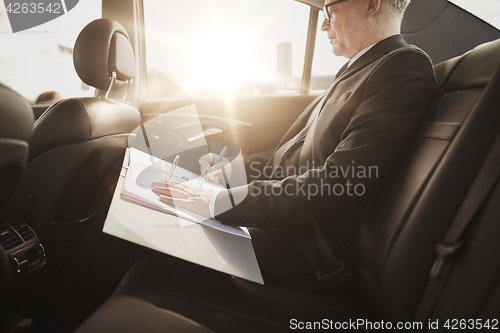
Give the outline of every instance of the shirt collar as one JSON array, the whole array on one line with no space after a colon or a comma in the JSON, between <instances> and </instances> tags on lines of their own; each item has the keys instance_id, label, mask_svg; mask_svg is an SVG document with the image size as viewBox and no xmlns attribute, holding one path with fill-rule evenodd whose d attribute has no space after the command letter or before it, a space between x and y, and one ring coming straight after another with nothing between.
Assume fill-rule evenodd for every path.
<instances>
[{"instance_id":1,"label":"shirt collar","mask_svg":"<svg viewBox=\"0 0 500 333\"><path fill-rule=\"evenodd\" d=\"M369 51L372 47L376 45L378 43L375 43L367 47L359 52L349 60L346 70L348 68L357 60L364 54Z\"/></svg>"}]
</instances>

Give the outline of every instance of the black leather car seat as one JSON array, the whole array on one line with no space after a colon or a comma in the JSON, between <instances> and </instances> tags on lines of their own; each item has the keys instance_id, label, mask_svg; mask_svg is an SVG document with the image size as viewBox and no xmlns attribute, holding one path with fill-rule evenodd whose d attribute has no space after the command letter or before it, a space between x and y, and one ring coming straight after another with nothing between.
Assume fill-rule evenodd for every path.
<instances>
[{"instance_id":1,"label":"black leather car seat","mask_svg":"<svg viewBox=\"0 0 500 333\"><path fill-rule=\"evenodd\" d=\"M28 141L32 134L33 130L32 126L33 116L30 106L26 99L6 86L0 83L0 224L4 219L8 208L10 204L27 161L29 149Z\"/></svg>"},{"instance_id":2,"label":"black leather car seat","mask_svg":"<svg viewBox=\"0 0 500 333\"><path fill-rule=\"evenodd\" d=\"M16 205L16 213L25 219L44 242L49 231L54 231L51 236L58 237L55 229L66 229L89 219L96 211L103 197L118 178L120 167L128 141L129 133L140 125L140 112L128 103L111 97L114 91L121 90L121 98L135 74L135 63L134 54L127 31L118 22L108 19L98 19L88 24L80 33L74 46L74 63L76 71L84 83L97 89L96 95L105 97L86 97L65 99L51 105L35 123L31 140L28 164L20 182Z\"/></svg>"},{"instance_id":3,"label":"black leather car seat","mask_svg":"<svg viewBox=\"0 0 500 333\"><path fill-rule=\"evenodd\" d=\"M22 173L25 167L28 157L29 148L28 141L32 134L33 113L29 104L26 99L8 87L0 83L0 269L0 295L4 285L12 279L13 273L11 270L12 265L9 256L16 248L23 243L22 238L17 237L16 232L5 223L9 220L7 214L14 194Z\"/></svg>"},{"instance_id":4,"label":"black leather car seat","mask_svg":"<svg viewBox=\"0 0 500 333\"><path fill-rule=\"evenodd\" d=\"M357 238L357 257L354 273L355 284L367 312L353 304L355 298L335 294L299 291L277 286L261 286L187 263L180 263L163 255L150 255L135 265L123 280L115 294L78 329L78 333L95 332L107 332L103 327L120 327L122 332L134 332L126 328L130 322L125 311L151 306L150 315L162 310L184 316L184 325L189 326L194 321L218 332L278 332L290 330L290 319L302 321L329 319L335 321L346 321L369 317L373 321L412 321L429 280L429 273L436 257L436 246L442 240L479 170L500 132L500 39L480 46L462 56L435 66L436 74L441 87L436 94L430 111L407 154L386 186L380 190L366 212L361 222ZM496 183L496 187L465 235L467 243L432 314L432 319L498 318L500 299L500 242L498 242L500 207L495 199L500 198L500 185ZM133 324L136 331L150 332L169 331L168 323L157 321L135 320ZM428 329L426 320L423 327Z\"/></svg>"},{"instance_id":5,"label":"black leather car seat","mask_svg":"<svg viewBox=\"0 0 500 333\"><path fill-rule=\"evenodd\" d=\"M435 66L436 74L444 83L434 101L435 106L419 130L415 144L402 164L390 184L376 196L360 225L357 249L358 261L356 272L360 287L373 313L379 317L391 320L411 320L428 282L429 273L436 258L436 245L442 241L469 189L500 131L500 100L497 95L500 90L500 39L479 46L464 55ZM471 308L469 318L475 318L474 312L480 310ZM456 290L457 295L465 290Z\"/></svg>"}]
</instances>

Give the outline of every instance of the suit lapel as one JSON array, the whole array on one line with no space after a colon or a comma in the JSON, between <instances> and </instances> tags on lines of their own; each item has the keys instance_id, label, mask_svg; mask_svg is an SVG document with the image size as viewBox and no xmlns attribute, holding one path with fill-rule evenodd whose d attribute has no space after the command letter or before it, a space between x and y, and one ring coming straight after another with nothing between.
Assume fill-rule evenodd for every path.
<instances>
[{"instance_id":1,"label":"suit lapel","mask_svg":"<svg viewBox=\"0 0 500 333\"><path fill-rule=\"evenodd\" d=\"M309 105L301 114L286 133L276 147L271 157L268 161L266 165L273 165L273 158L277 151L280 147L291 139L304 128L310 116L313 111L319 104L323 105L325 99L330 89L328 89L309 104Z\"/></svg>"},{"instance_id":2,"label":"suit lapel","mask_svg":"<svg viewBox=\"0 0 500 333\"><path fill-rule=\"evenodd\" d=\"M335 78L333 85L335 86L338 82L355 74L374 61L387 54L403 46L407 45L402 34L392 36L381 41L372 47L369 51L364 54L352 64L342 74Z\"/></svg>"},{"instance_id":3,"label":"suit lapel","mask_svg":"<svg viewBox=\"0 0 500 333\"><path fill-rule=\"evenodd\" d=\"M301 114L286 133L280 142L279 147L284 143L288 141L304 128L312 112L319 103L323 103L326 96L326 94L329 90L326 91L326 92L319 96L309 104L309 105Z\"/></svg>"},{"instance_id":4,"label":"suit lapel","mask_svg":"<svg viewBox=\"0 0 500 333\"><path fill-rule=\"evenodd\" d=\"M387 54L394 50L407 45L402 34L398 34L387 38L379 42L375 45L367 52L358 59L341 74L336 76L331 87L326 91L333 92L337 84L341 81L349 77L350 77L364 68L374 61ZM324 101L322 103L322 109L332 94L329 92Z\"/></svg>"}]
</instances>

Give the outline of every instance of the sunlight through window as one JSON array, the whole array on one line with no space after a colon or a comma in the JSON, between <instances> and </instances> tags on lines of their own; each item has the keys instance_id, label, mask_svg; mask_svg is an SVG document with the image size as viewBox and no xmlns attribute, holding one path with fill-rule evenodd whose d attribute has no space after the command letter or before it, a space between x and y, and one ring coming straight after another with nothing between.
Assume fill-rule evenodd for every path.
<instances>
[{"instance_id":1,"label":"sunlight through window","mask_svg":"<svg viewBox=\"0 0 500 333\"><path fill-rule=\"evenodd\" d=\"M148 97L195 97L229 95L251 95L299 92L302 73L309 13L309 7L303 4L287 0L254 0L245 2L230 0L199 0L193 7L186 11L185 6L176 2L145 2L146 46L148 77Z\"/></svg>"}]
</instances>

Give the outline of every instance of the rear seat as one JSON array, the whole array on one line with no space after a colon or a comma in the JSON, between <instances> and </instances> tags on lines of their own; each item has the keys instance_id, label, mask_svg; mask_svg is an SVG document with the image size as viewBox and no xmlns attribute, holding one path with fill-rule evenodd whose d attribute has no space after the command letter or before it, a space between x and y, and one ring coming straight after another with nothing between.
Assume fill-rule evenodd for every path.
<instances>
[{"instance_id":1,"label":"rear seat","mask_svg":"<svg viewBox=\"0 0 500 333\"><path fill-rule=\"evenodd\" d=\"M336 321L363 318L391 321L412 321L429 279L429 272L436 257L436 245L442 240L500 130L500 74L499 69L500 39L480 46L462 56L434 66L439 83L444 83L436 95L428 116L425 120L412 147L387 186L380 191L368 209L360 225L357 243L357 258L354 272L356 287L362 297L361 303L349 295L300 291L277 286L261 286L163 255L152 255L137 263L124 279L114 295L85 322L76 332L146 332L181 331L173 327L181 327L186 332L257 332L280 332L290 328L290 320L306 321L326 318ZM498 183L465 235L466 246L455 262L452 273L432 314L433 320L460 319L492 319L500 317L500 243L497 238L500 233L500 207L497 203L500 198L500 187ZM129 316L136 312L145 312L145 317Z\"/></svg>"}]
</instances>

